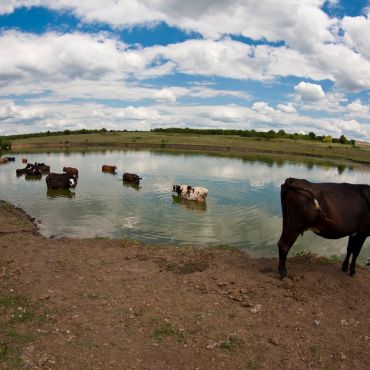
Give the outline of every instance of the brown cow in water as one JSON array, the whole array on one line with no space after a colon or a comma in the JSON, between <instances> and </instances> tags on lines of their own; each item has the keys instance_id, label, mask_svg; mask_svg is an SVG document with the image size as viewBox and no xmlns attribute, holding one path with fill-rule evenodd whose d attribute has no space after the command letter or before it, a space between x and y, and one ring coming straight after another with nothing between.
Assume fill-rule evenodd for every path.
<instances>
[{"instance_id":1,"label":"brown cow in water","mask_svg":"<svg viewBox=\"0 0 370 370\"><path fill-rule=\"evenodd\" d=\"M139 184L142 178L137 175L138 174L128 173L124 173L123 176L123 181L132 183L137 184Z\"/></svg>"},{"instance_id":2,"label":"brown cow in water","mask_svg":"<svg viewBox=\"0 0 370 370\"><path fill-rule=\"evenodd\" d=\"M115 173L117 168L116 166L108 165L103 165L102 168L102 172L107 172L116 174Z\"/></svg>"},{"instance_id":3,"label":"brown cow in water","mask_svg":"<svg viewBox=\"0 0 370 370\"><path fill-rule=\"evenodd\" d=\"M63 172L67 173L68 175L72 175L76 177L78 177L78 169L71 167L63 167Z\"/></svg>"},{"instance_id":4,"label":"brown cow in water","mask_svg":"<svg viewBox=\"0 0 370 370\"><path fill-rule=\"evenodd\" d=\"M330 239L337 239L348 236L347 253L342 265L342 271L347 272L349 267L349 273L352 277L355 273L356 260L365 240L370 234L370 186L345 183L312 183L303 179L288 178L281 186L281 200L283 219L283 227L281 236L278 242L279 254L279 271L281 278L287 277L286 262L287 254L300 234L307 230L311 230L319 236ZM349 260L352 254L352 259L349 266Z\"/></svg>"}]
</instances>

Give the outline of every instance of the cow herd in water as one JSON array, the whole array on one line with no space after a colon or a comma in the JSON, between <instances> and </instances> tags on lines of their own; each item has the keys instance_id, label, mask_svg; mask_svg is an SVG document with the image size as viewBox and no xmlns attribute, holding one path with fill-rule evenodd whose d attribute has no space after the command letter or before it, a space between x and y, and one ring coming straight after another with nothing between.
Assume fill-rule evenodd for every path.
<instances>
[{"instance_id":1,"label":"cow herd in water","mask_svg":"<svg viewBox=\"0 0 370 370\"><path fill-rule=\"evenodd\" d=\"M41 178L43 174L47 174L45 181L48 189L74 189L77 185L79 173L77 168L71 167L63 167L63 173L58 173L50 172L50 166L43 163L28 163L27 159L23 157L22 163L26 164L24 168L16 169L16 175L19 176L24 175L29 179ZM176 184L172 186L172 191L177 194L178 197L183 199L201 202L205 202L208 192L207 188L198 186L180 185ZM130 184L134 186L139 186L141 177L134 173L124 172L122 178L123 182ZM117 166L104 164L102 167L102 172L116 174ZM15 157L2 157L0 160L0 164L6 163L10 161L15 161Z\"/></svg>"}]
</instances>

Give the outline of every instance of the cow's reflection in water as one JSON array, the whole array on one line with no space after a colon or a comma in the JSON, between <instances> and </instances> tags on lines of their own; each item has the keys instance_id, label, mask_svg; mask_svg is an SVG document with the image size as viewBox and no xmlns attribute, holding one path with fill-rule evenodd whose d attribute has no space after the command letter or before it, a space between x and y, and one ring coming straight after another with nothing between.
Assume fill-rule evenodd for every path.
<instances>
[{"instance_id":1,"label":"cow's reflection in water","mask_svg":"<svg viewBox=\"0 0 370 370\"><path fill-rule=\"evenodd\" d=\"M123 186L125 187L134 189L138 191L142 188L141 187L139 184L127 182L123 181Z\"/></svg>"},{"instance_id":2,"label":"cow's reflection in water","mask_svg":"<svg viewBox=\"0 0 370 370\"><path fill-rule=\"evenodd\" d=\"M46 194L48 198L74 198L76 193L68 189L48 189Z\"/></svg>"},{"instance_id":3,"label":"cow's reflection in water","mask_svg":"<svg viewBox=\"0 0 370 370\"><path fill-rule=\"evenodd\" d=\"M178 205L187 209L195 211L203 212L207 210L207 207L206 202L199 202L185 199L175 195L172 195L172 199L174 204Z\"/></svg>"}]
</instances>

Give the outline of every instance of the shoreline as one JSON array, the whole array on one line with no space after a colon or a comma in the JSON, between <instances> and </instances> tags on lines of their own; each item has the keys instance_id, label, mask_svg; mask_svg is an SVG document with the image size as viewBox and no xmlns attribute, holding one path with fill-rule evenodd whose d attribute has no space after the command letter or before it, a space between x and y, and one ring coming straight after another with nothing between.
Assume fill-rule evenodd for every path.
<instances>
[{"instance_id":1,"label":"shoreline","mask_svg":"<svg viewBox=\"0 0 370 370\"><path fill-rule=\"evenodd\" d=\"M46 238L40 234L32 217L9 203L0 200L0 367L6 369L18 369L41 368L75 370L83 368L112 369L126 368L129 363L131 369L262 369L313 368L364 369L368 364L368 348L370 337L368 322L370 269L359 265L355 278L341 272L339 262L330 263L311 255L288 258L289 279L280 280L277 270L277 258L251 258L245 252L236 249L154 246L126 240L94 239Z\"/></svg>"},{"instance_id":2,"label":"shoreline","mask_svg":"<svg viewBox=\"0 0 370 370\"><path fill-rule=\"evenodd\" d=\"M347 162L352 164L356 164L370 166L370 161L358 160L351 158L343 158L336 156L311 153L299 153L292 151L247 148L243 147L232 147L212 146L202 145L180 144L167 144L145 143L87 143L79 142L75 143L71 143L51 144L44 143L32 144L15 144L10 151L16 153L26 149L30 150L35 149L62 149L62 150L91 148L92 149L98 148L101 149L151 149L158 150L199 152L206 154L221 153L225 154L238 155L242 156L248 154L264 155L268 154L275 155L291 156L297 158L301 157L322 160L329 160L335 162Z\"/></svg>"},{"instance_id":3,"label":"shoreline","mask_svg":"<svg viewBox=\"0 0 370 370\"><path fill-rule=\"evenodd\" d=\"M66 150L99 148L126 149L140 149L163 150L171 152L181 151L185 152L239 156L268 155L293 159L297 157L321 161L325 160L353 165L370 166L370 151L368 146L361 142L356 145L333 143L324 143L319 141L283 139L267 139L248 137L243 137L236 135L218 135L187 133L171 133L143 131L128 131L126 132L116 132L60 135L56 136L44 136L22 139L16 139L11 142L14 151L39 149L44 150Z\"/></svg>"}]
</instances>

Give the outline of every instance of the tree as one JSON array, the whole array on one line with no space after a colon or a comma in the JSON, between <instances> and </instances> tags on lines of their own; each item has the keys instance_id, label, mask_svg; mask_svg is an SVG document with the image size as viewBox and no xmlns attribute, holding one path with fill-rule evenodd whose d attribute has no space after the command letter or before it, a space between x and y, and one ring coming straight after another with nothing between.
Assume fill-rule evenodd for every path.
<instances>
[{"instance_id":1,"label":"tree","mask_svg":"<svg viewBox=\"0 0 370 370\"><path fill-rule=\"evenodd\" d=\"M332 143L333 139L331 135L326 135L328 136L324 136L322 140L324 143Z\"/></svg>"},{"instance_id":2,"label":"tree","mask_svg":"<svg viewBox=\"0 0 370 370\"><path fill-rule=\"evenodd\" d=\"M349 140L343 135L341 135L339 139L339 142L342 144L348 144L349 142Z\"/></svg>"}]
</instances>

